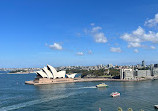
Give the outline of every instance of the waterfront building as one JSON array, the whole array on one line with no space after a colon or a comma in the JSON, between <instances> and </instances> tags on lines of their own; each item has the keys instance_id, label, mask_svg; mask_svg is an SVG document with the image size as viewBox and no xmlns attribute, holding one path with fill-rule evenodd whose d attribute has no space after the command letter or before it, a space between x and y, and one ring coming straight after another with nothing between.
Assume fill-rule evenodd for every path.
<instances>
[{"instance_id":1,"label":"waterfront building","mask_svg":"<svg viewBox=\"0 0 158 111\"><path fill-rule=\"evenodd\" d=\"M69 78L75 78L75 77L77 73L73 73L75 74L67 74L65 75Z\"/></svg>"},{"instance_id":2,"label":"waterfront building","mask_svg":"<svg viewBox=\"0 0 158 111\"><path fill-rule=\"evenodd\" d=\"M151 77L151 71L149 70L136 70L136 74L135 77L138 78L147 77Z\"/></svg>"},{"instance_id":3,"label":"waterfront building","mask_svg":"<svg viewBox=\"0 0 158 111\"><path fill-rule=\"evenodd\" d=\"M152 73L153 71L153 76L158 77L158 68L153 68Z\"/></svg>"},{"instance_id":4,"label":"waterfront building","mask_svg":"<svg viewBox=\"0 0 158 111\"><path fill-rule=\"evenodd\" d=\"M150 69L153 69L154 65L155 64L150 64Z\"/></svg>"},{"instance_id":5,"label":"waterfront building","mask_svg":"<svg viewBox=\"0 0 158 111\"><path fill-rule=\"evenodd\" d=\"M50 65L47 65L47 67L42 68L42 70L36 72L36 73L39 79L40 78L47 78L52 79L61 78L65 78L66 74L66 71L61 71L57 72L55 68ZM72 77L72 75L70 76L71 78L75 76L76 75L75 73Z\"/></svg>"},{"instance_id":6,"label":"waterfront building","mask_svg":"<svg viewBox=\"0 0 158 111\"><path fill-rule=\"evenodd\" d=\"M66 78L66 71L55 71L57 70L53 67L49 65L46 65L48 66L41 69L41 70L36 72L37 76L35 79L36 80L31 81L27 81L24 83L29 84L35 84L33 85L40 84L48 84L57 83L61 83L74 82L74 79L73 78L75 77L76 73L74 74L68 75L68 73Z\"/></svg>"},{"instance_id":7,"label":"waterfront building","mask_svg":"<svg viewBox=\"0 0 158 111\"><path fill-rule=\"evenodd\" d=\"M112 68L114 66L112 64L108 64L107 66L108 68Z\"/></svg>"},{"instance_id":8,"label":"waterfront building","mask_svg":"<svg viewBox=\"0 0 158 111\"><path fill-rule=\"evenodd\" d=\"M146 78L151 78L154 74L154 76L158 76L158 68L154 68L156 69L153 69L153 73L152 75L152 70L141 70L135 69L137 70L131 69L120 69L120 79L129 80L135 79Z\"/></svg>"},{"instance_id":9,"label":"waterfront building","mask_svg":"<svg viewBox=\"0 0 158 111\"><path fill-rule=\"evenodd\" d=\"M131 80L129 79L134 79L134 73L133 69L120 69L120 79Z\"/></svg>"},{"instance_id":10,"label":"waterfront building","mask_svg":"<svg viewBox=\"0 0 158 111\"><path fill-rule=\"evenodd\" d=\"M142 66L141 64L137 64L137 66L136 66L138 69L143 67Z\"/></svg>"},{"instance_id":11,"label":"waterfront building","mask_svg":"<svg viewBox=\"0 0 158 111\"><path fill-rule=\"evenodd\" d=\"M145 67L145 61L143 59L142 63L142 67Z\"/></svg>"},{"instance_id":12,"label":"waterfront building","mask_svg":"<svg viewBox=\"0 0 158 111\"><path fill-rule=\"evenodd\" d=\"M158 68L158 64L154 64L154 67L157 68Z\"/></svg>"},{"instance_id":13,"label":"waterfront building","mask_svg":"<svg viewBox=\"0 0 158 111\"><path fill-rule=\"evenodd\" d=\"M154 66L154 64L152 64L149 66L151 71L151 76L154 76L153 72Z\"/></svg>"}]
</instances>

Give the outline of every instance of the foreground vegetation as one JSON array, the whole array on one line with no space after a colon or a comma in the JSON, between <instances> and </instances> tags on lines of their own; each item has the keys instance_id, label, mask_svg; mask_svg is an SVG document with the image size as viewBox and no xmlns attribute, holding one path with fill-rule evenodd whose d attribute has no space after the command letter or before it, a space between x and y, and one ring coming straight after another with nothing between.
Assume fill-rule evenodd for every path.
<instances>
[{"instance_id":1,"label":"foreground vegetation","mask_svg":"<svg viewBox=\"0 0 158 111\"><path fill-rule=\"evenodd\" d=\"M122 111L124 110L120 107L118 107L118 111ZM132 108L128 108L128 110L126 111L133 111L133 109ZM141 109L140 109L139 111L145 111Z\"/></svg>"}]
</instances>

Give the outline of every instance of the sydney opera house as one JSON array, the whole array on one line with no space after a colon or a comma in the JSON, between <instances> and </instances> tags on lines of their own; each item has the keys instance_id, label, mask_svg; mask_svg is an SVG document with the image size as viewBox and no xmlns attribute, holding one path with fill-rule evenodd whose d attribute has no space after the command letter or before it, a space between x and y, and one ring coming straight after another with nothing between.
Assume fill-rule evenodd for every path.
<instances>
[{"instance_id":1,"label":"sydney opera house","mask_svg":"<svg viewBox=\"0 0 158 111\"><path fill-rule=\"evenodd\" d=\"M49 65L47 65L47 67L42 68L42 70L36 72L37 76L41 78L47 78L52 79L61 78L65 78L66 74L66 71L61 71L57 72L55 68Z\"/></svg>"},{"instance_id":2,"label":"sydney opera house","mask_svg":"<svg viewBox=\"0 0 158 111\"><path fill-rule=\"evenodd\" d=\"M35 84L33 85L39 84L43 84L58 83L69 82L73 82L75 77L76 73L72 74L66 74L66 71L61 71L57 72L55 68L50 65L46 65L48 66L41 69L41 70L36 72L37 76L35 79L36 80L31 81L27 81L24 83L29 84Z\"/></svg>"}]
</instances>

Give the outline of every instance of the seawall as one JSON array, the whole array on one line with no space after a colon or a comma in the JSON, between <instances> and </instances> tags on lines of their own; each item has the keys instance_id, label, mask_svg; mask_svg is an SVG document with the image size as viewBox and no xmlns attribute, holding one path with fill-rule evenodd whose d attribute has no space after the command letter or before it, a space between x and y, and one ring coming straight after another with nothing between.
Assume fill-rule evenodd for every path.
<instances>
[{"instance_id":1,"label":"seawall","mask_svg":"<svg viewBox=\"0 0 158 111\"><path fill-rule=\"evenodd\" d=\"M76 78L78 79L74 78L76 79L68 78L54 79L42 78L38 79L36 78L35 80L31 81L25 81L25 84L36 85L46 84L50 84L65 83L80 82L91 82L95 81L93 82L98 81L121 81L125 82L132 81L139 81L148 80L150 79L146 79L142 78L144 79L129 80L114 79L102 78Z\"/></svg>"}]
</instances>

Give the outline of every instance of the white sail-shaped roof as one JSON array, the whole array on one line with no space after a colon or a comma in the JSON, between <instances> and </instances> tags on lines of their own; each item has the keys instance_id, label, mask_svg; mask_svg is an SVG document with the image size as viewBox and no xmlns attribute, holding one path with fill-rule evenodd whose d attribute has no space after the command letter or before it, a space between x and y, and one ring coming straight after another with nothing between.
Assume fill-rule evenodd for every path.
<instances>
[{"instance_id":1,"label":"white sail-shaped roof","mask_svg":"<svg viewBox=\"0 0 158 111\"><path fill-rule=\"evenodd\" d=\"M48 67L44 67L43 69L46 74L47 74L48 78L53 78L53 76L51 72L46 68Z\"/></svg>"},{"instance_id":2,"label":"white sail-shaped roof","mask_svg":"<svg viewBox=\"0 0 158 111\"><path fill-rule=\"evenodd\" d=\"M75 74L65 74L69 77L67 78L75 78L75 75L78 73L73 73Z\"/></svg>"},{"instance_id":3,"label":"white sail-shaped roof","mask_svg":"<svg viewBox=\"0 0 158 111\"><path fill-rule=\"evenodd\" d=\"M55 68L49 65L46 66L50 69L51 73L53 73L53 77L56 73L57 75L57 72Z\"/></svg>"},{"instance_id":4,"label":"white sail-shaped roof","mask_svg":"<svg viewBox=\"0 0 158 111\"><path fill-rule=\"evenodd\" d=\"M54 79L57 78L65 78L66 71L60 71L55 74L54 75Z\"/></svg>"},{"instance_id":5,"label":"white sail-shaped roof","mask_svg":"<svg viewBox=\"0 0 158 111\"><path fill-rule=\"evenodd\" d=\"M43 77L43 78L47 77L46 78L48 77L46 73L45 73L41 70L36 72L37 74L41 74L39 75Z\"/></svg>"},{"instance_id":6,"label":"white sail-shaped roof","mask_svg":"<svg viewBox=\"0 0 158 111\"><path fill-rule=\"evenodd\" d=\"M42 70L36 72L37 74L38 75L39 75L44 78L54 78L52 79L61 78L65 78L66 72L67 71L61 71L57 72L55 68L49 65L47 65L47 67L42 68Z\"/></svg>"}]
</instances>

